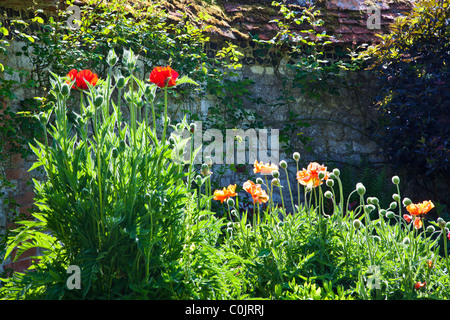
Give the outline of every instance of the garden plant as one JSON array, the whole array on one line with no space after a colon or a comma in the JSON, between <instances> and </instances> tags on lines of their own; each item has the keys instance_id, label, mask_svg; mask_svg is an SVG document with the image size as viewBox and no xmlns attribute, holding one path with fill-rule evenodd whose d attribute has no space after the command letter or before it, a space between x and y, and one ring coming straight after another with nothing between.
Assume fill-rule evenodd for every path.
<instances>
[{"instance_id":1,"label":"garden plant","mask_svg":"<svg viewBox=\"0 0 450 320\"><path fill-rule=\"evenodd\" d=\"M30 218L15 222L18 226L7 239L5 257L18 256L32 248L40 249L30 269L1 278L0 299L187 299L349 300L450 299L450 220L427 218L437 208L433 199L424 198L414 202L402 195L402 184L396 174L388 182L394 190L387 204L376 194L369 194L370 187L359 182L345 190L343 171L318 162L305 162L297 151L277 163L253 162L251 178L218 187L220 172L210 158L204 158L201 166L194 165L193 160L203 147L194 148L193 137L197 128L188 111L178 123L169 118L169 107L178 96L200 87L208 72L194 72L179 61L168 59L164 65L154 63L150 73L140 72L136 50L123 48L122 56L109 46L98 73L82 65L83 51L64 73L61 60L47 79L50 88L47 105L34 115L41 134L28 144L36 159L30 170L42 169L46 176L42 181L34 180L36 207ZM205 56L193 51L177 57L193 65ZM74 288L68 273L75 266L81 271L80 287ZM218 77L207 87L220 93L223 78ZM233 44L220 53L237 62ZM244 95L249 81L228 83L229 89L241 86ZM315 71L320 73L327 68L319 65ZM186 160L180 151L190 150ZM147 31L165 35L160 29ZM191 29L190 37L201 37ZM299 87L307 89L302 79ZM222 93L223 103L230 103ZM311 73L314 82L318 73ZM339 66L332 66L333 74ZM120 32L115 39L120 42ZM294 170L295 177L288 176Z\"/></svg>"},{"instance_id":2,"label":"garden plant","mask_svg":"<svg viewBox=\"0 0 450 320\"><path fill-rule=\"evenodd\" d=\"M345 200L338 168L330 171L326 167L314 162L302 169L297 167L296 185L280 185L280 175L288 174L286 160L274 165L255 161L254 172L259 178L244 183L241 192L236 192L236 184L211 191L209 163L202 165L201 172L196 172L192 162L194 149L188 162L173 161L176 144L191 144L169 133L170 120L167 116L167 92L183 85L197 84L168 67L156 67L146 82L133 76L137 55L128 51L125 64L131 76L114 78L111 70L118 60L113 50L107 57L111 72L103 80L89 70L73 70L66 76L52 75L52 93L56 100L55 107L38 115L42 128L51 138L32 147L38 159L32 169L43 166L48 177L44 182L35 181L37 210L33 215L35 220L23 221L10 240L7 254L17 247L17 255L35 246L42 250L30 272L17 273L5 280L0 292L4 298L99 299L242 299L249 298L282 299L379 299L448 298L449 290L447 243L450 239L449 224L442 220L427 223L424 218L435 205L430 201L414 204L408 198L401 198L399 177L395 176L391 180L397 189L388 208L382 208L375 196L366 194L366 188L360 182ZM67 97L72 94L79 94L81 114L76 114L76 125L70 125L67 118ZM81 290L67 288L67 268L74 265L81 268ZM130 110L130 121L124 119L119 100L110 99L115 91L124 98ZM164 95L165 113L157 115L153 106L156 95ZM183 121L170 130L188 130L193 134L195 127ZM239 204L247 197L253 204L253 210L241 210ZM212 201L220 202L224 209L222 214L210 211ZM347 210L350 198L357 198L358 206L352 210ZM294 203L293 193L304 195L305 202ZM281 194L282 204L273 203L274 192ZM325 201L332 200L332 212L325 212ZM294 152L293 157L298 167L301 155ZM295 210L285 210L288 201ZM48 121L54 116L54 125ZM442 245L444 254L438 254Z\"/></svg>"}]
</instances>

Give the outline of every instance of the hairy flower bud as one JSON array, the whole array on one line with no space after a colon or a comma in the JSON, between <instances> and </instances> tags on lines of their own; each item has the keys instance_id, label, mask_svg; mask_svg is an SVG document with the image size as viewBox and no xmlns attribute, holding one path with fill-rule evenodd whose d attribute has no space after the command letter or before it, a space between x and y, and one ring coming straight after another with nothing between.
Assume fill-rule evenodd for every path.
<instances>
[{"instance_id":1,"label":"hairy flower bud","mask_svg":"<svg viewBox=\"0 0 450 320\"><path fill-rule=\"evenodd\" d=\"M112 151L112 156L115 160L118 156L119 152L117 148L113 148Z\"/></svg>"},{"instance_id":2,"label":"hairy flower bud","mask_svg":"<svg viewBox=\"0 0 450 320\"><path fill-rule=\"evenodd\" d=\"M263 184L263 179L259 177L256 179L256 184L261 184L259 185Z\"/></svg>"},{"instance_id":3,"label":"hairy flower bud","mask_svg":"<svg viewBox=\"0 0 450 320\"><path fill-rule=\"evenodd\" d=\"M118 59L118 58L114 50L112 48L108 53L107 58L106 60L109 65L110 66L112 67L117 63Z\"/></svg>"},{"instance_id":4,"label":"hairy flower bud","mask_svg":"<svg viewBox=\"0 0 450 320\"><path fill-rule=\"evenodd\" d=\"M341 176L340 175L340 170L336 168L333 170L333 174L337 177Z\"/></svg>"},{"instance_id":5,"label":"hairy flower bud","mask_svg":"<svg viewBox=\"0 0 450 320\"><path fill-rule=\"evenodd\" d=\"M332 192L330 191L326 191L324 194L324 195L327 199L331 199L333 196Z\"/></svg>"},{"instance_id":6,"label":"hairy flower bud","mask_svg":"<svg viewBox=\"0 0 450 320\"><path fill-rule=\"evenodd\" d=\"M356 219L353 221L353 226L357 229L359 229L360 228L362 224L360 220Z\"/></svg>"},{"instance_id":7,"label":"hairy flower bud","mask_svg":"<svg viewBox=\"0 0 450 320\"><path fill-rule=\"evenodd\" d=\"M359 195L361 196L365 194L366 190L366 189L362 183L357 183L356 185L356 189Z\"/></svg>"},{"instance_id":8,"label":"hairy flower bud","mask_svg":"<svg viewBox=\"0 0 450 320\"><path fill-rule=\"evenodd\" d=\"M69 94L70 90L70 89L67 83L64 83L61 87L61 93L63 96L67 96Z\"/></svg>"},{"instance_id":9,"label":"hairy flower bud","mask_svg":"<svg viewBox=\"0 0 450 320\"><path fill-rule=\"evenodd\" d=\"M397 203L395 202L391 202L389 208L392 210L396 208L397 207Z\"/></svg>"},{"instance_id":10,"label":"hairy flower bud","mask_svg":"<svg viewBox=\"0 0 450 320\"><path fill-rule=\"evenodd\" d=\"M126 79L122 76L121 76L117 79L117 83L116 84L118 89L122 89L125 85L126 83Z\"/></svg>"},{"instance_id":11,"label":"hairy flower bud","mask_svg":"<svg viewBox=\"0 0 450 320\"><path fill-rule=\"evenodd\" d=\"M393 176L392 179L393 184L398 185L400 182L400 178L397 176Z\"/></svg>"},{"instance_id":12,"label":"hairy flower bud","mask_svg":"<svg viewBox=\"0 0 450 320\"><path fill-rule=\"evenodd\" d=\"M97 96L94 100L94 106L97 108L101 106L103 102L103 97L99 95L100 96Z\"/></svg>"},{"instance_id":13,"label":"hairy flower bud","mask_svg":"<svg viewBox=\"0 0 450 320\"><path fill-rule=\"evenodd\" d=\"M386 218L390 219L394 217L394 213L391 211L387 211L386 214Z\"/></svg>"},{"instance_id":14,"label":"hairy flower bud","mask_svg":"<svg viewBox=\"0 0 450 320\"><path fill-rule=\"evenodd\" d=\"M409 198L405 197L402 202L405 207L411 204L412 202Z\"/></svg>"},{"instance_id":15,"label":"hairy flower bud","mask_svg":"<svg viewBox=\"0 0 450 320\"><path fill-rule=\"evenodd\" d=\"M210 156L206 156L205 159L205 163L210 167L212 167L213 163L213 161L211 157Z\"/></svg>"},{"instance_id":16,"label":"hairy flower bud","mask_svg":"<svg viewBox=\"0 0 450 320\"><path fill-rule=\"evenodd\" d=\"M296 152L294 152L293 155L293 159L298 162L299 161L301 156L300 157L300 153Z\"/></svg>"},{"instance_id":17,"label":"hairy flower bud","mask_svg":"<svg viewBox=\"0 0 450 320\"><path fill-rule=\"evenodd\" d=\"M227 202L228 206L233 207L234 207L235 203L234 199L230 198L228 198Z\"/></svg>"},{"instance_id":18,"label":"hairy flower bud","mask_svg":"<svg viewBox=\"0 0 450 320\"><path fill-rule=\"evenodd\" d=\"M279 171L277 170L273 170L271 173L274 178L279 178Z\"/></svg>"},{"instance_id":19,"label":"hairy flower bud","mask_svg":"<svg viewBox=\"0 0 450 320\"><path fill-rule=\"evenodd\" d=\"M371 204L369 204L365 206L365 209L366 213L369 213L373 211L374 209L375 211L375 206Z\"/></svg>"},{"instance_id":20,"label":"hairy flower bud","mask_svg":"<svg viewBox=\"0 0 450 320\"><path fill-rule=\"evenodd\" d=\"M287 167L287 162L285 160L281 160L283 161L280 161L280 167L284 169L288 168Z\"/></svg>"},{"instance_id":21,"label":"hairy flower bud","mask_svg":"<svg viewBox=\"0 0 450 320\"><path fill-rule=\"evenodd\" d=\"M393 200L398 201L400 200L400 196L399 195L395 193L395 194L392 195Z\"/></svg>"},{"instance_id":22,"label":"hairy flower bud","mask_svg":"<svg viewBox=\"0 0 450 320\"><path fill-rule=\"evenodd\" d=\"M329 187L333 187L334 183L334 180L333 179L329 179L326 181L326 185Z\"/></svg>"},{"instance_id":23,"label":"hairy flower bud","mask_svg":"<svg viewBox=\"0 0 450 320\"><path fill-rule=\"evenodd\" d=\"M275 179L272 179L271 183L276 186L280 186L280 182L278 178L273 178Z\"/></svg>"},{"instance_id":24,"label":"hairy flower bud","mask_svg":"<svg viewBox=\"0 0 450 320\"><path fill-rule=\"evenodd\" d=\"M189 127L190 133L193 134L197 129L197 125L195 123L191 123Z\"/></svg>"}]
</instances>

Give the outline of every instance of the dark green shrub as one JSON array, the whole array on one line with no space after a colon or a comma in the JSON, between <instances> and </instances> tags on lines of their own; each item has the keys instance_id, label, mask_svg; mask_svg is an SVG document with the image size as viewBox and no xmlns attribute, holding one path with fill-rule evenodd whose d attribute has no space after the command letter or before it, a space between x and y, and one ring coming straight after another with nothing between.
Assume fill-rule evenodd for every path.
<instances>
[{"instance_id":1,"label":"dark green shrub","mask_svg":"<svg viewBox=\"0 0 450 320\"><path fill-rule=\"evenodd\" d=\"M371 57L370 69L379 80L382 88L375 105L380 115L378 122L373 124L388 161L394 164L396 170L409 179L414 180L437 201L448 203L448 190L450 183L448 178L450 119L448 115L450 104L450 29L449 22L450 17L449 2L445 0L425 0L419 2L408 16L399 17L391 26L391 33L381 37L382 43L369 48L367 52ZM438 189L439 183L444 184Z\"/></svg>"}]
</instances>

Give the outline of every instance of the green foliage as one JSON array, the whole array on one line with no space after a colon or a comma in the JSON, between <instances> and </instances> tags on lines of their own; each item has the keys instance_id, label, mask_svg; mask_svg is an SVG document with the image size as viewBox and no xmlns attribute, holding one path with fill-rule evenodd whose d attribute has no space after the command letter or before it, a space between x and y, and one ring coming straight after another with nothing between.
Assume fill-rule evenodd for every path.
<instances>
[{"instance_id":1,"label":"green foliage","mask_svg":"<svg viewBox=\"0 0 450 320\"><path fill-rule=\"evenodd\" d=\"M429 192L429 196L446 203L449 195L444 191L450 186L448 179L439 179L449 174L449 153L448 138L450 130L448 115L449 99L449 61L450 28L448 22L450 18L449 0L424 0L418 2L409 15L398 18L390 27L392 33L382 36L380 44L369 48L359 56L370 61L369 68L379 80L382 89L378 97L375 107L379 112L380 120L373 124L374 132L378 134L380 143L388 160L395 164L396 171L403 167L407 175ZM444 181L444 190L440 191L435 187L439 180Z\"/></svg>"},{"instance_id":2,"label":"green foliage","mask_svg":"<svg viewBox=\"0 0 450 320\"><path fill-rule=\"evenodd\" d=\"M110 71L107 78L87 92L80 92L81 114L75 113L76 125L68 123L67 97L60 89L66 79L55 76L51 83L56 103L52 109L39 115L46 136L50 134L51 142L30 144L38 159L31 169L44 167L48 180L35 183L37 213L33 213L33 219L19 222L20 226L9 239L6 257L17 247L17 256L34 246L44 251L30 273L18 274L7 280L2 289L2 295L12 298L43 299L91 299L186 298L194 296L201 298L213 296L223 298L240 290L232 274L219 268L224 263L233 264L240 260L227 254L213 254L222 222L208 211L200 210L192 199L189 181L185 181L188 174L183 170L185 163L172 162L172 150L167 140L158 140L156 126L149 127L148 111L142 120L129 123L123 122L122 110L110 99L115 89ZM140 107L150 108L156 90L145 90L145 83L132 76L127 86L128 105L133 118ZM82 271L82 289L71 291L66 287L67 274L66 270L69 265L78 265ZM55 126L47 121L51 113L55 114ZM196 83L183 77L177 84ZM139 88L137 95L133 94L133 86ZM151 93L144 97L143 92Z\"/></svg>"}]
</instances>

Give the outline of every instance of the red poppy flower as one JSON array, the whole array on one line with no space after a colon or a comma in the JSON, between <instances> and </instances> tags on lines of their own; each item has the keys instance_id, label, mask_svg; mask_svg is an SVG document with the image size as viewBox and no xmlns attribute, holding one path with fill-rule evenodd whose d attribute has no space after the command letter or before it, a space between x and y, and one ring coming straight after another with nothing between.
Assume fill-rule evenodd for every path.
<instances>
[{"instance_id":1,"label":"red poppy flower","mask_svg":"<svg viewBox=\"0 0 450 320\"><path fill-rule=\"evenodd\" d=\"M175 86L176 82L176 80L178 77L178 73L175 71L169 66L167 67L155 67L152 71L150 75L150 80L153 84L154 82L158 87L162 88Z\"/></svg>"},{"instance_id":2,"label":"red poppy flower","mask_svg":"<svg viewBox=\"0 0 450 320\"><path fill-rule=\"evenodd\" d=\"M67 76L71 81L76 80L76 85L75 87L75 83L72 88L77 89L87 90L88 88L87 82L94 86L97 84L98 78L97 74L94 73L90 70L86 69L79 72L75 69L72 69L67 75Z\"/></svg>"},{"instance_id":3,"label":"red poppy flower","mask_svg":"<svg viewBox=\"0 0 450 320\"><path fill-rule=\"evenodd\" d=\"M410 215L404 214L403 217L406 221L408 223L412 220L412 216Z\"/></svg>"},{"instance_id":4,"label":"red poppy flower","mask_svg":"<svg viewBox=\"0 0 450 320\"><path fill-rule=\"evenodd\" d=\"M426 281L422 282L424 283L420 282L415 283L414 288L414 289L418 290L426 286Z\"/></svg>"},{"instance_id":5,"label":"red poppy flower","mask_svg":"<svg viewBox=\"0 0 450 320\"><path fill-rule=\"evenodd\" d=\"M71 80L66 83L70 84L70 82L75 80L78 73L79 72L75 69L72 69L67 75L67 77ZM76 88L75 84L71 87L74 89Z\"/></svg>"}]
</instances>

